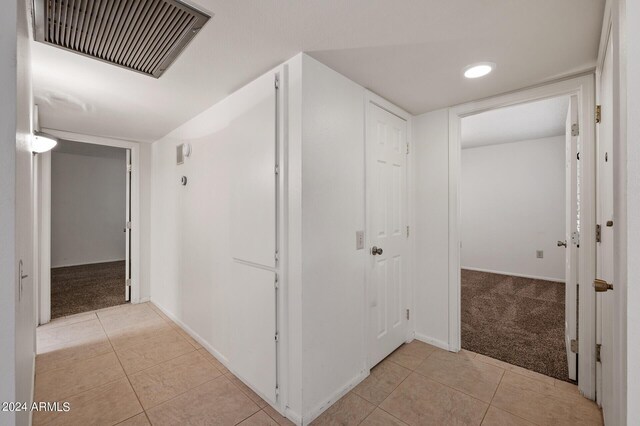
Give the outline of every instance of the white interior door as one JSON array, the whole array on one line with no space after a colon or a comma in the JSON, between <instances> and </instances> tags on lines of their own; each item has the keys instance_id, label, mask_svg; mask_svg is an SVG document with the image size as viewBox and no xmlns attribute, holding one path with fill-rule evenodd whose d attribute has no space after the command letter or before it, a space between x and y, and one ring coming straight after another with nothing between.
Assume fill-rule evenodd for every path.
<instances>
[{"instance_id":1,"label":"white interior door","mask_svg":"<svg viewBox=\"0 0 640 426\"><path fill-rule=\"evenodd\" d=\"M573 380L577 380L577 354L572 351L572 341L577 342L577 320L578 248L579 240L573 237L578 235L577 223L578 209L577 178L578 132L572 128L577 129L578 121L577 96L571 96L566 121L566 191L565 195L566 201L566 225L565 246L566 250L565 259L565 335L569 377Z\"/></svg>"},{"instance_id":2,"label":"white interior door","mask_svg":"<svg viewBox=\"0 0 640 426\"><path fill-rule=\"evenodd\" d=\"M597 222L601 227L601 236L600 241L597 245L597 266L596 277L609 283L613 283L613 240L614 236L613 186L613 81L612 42L609 38L600 79L599 94L601 109L601 121L597 127L598 157L597 190ZM612 398L613 390L613 361L612 357L613 341L613 322L614 308L613 291L598 292L597 311L598 326L597 343L601 345L600 354L601 361L597 366L597 376L598 400L602 406L604 418L606 423L608 413L613 414Z\"/></svg>"},{"instance_id":3,"label":"white interior door","mask_svg":"<svg viewBox=\"0 0 640 426\"><path fill-rule=\"evenodd\" d=\"M368 106L366 141L367 173L367 221L369 249L368 271L369 320L370 342L369 365L374 366L406 341L408 325L407 282L407 182L406 178L407 150L407 125L406 121L370 102Z\"/></svg>"},{"instance_id":4,"label":"white interior door","mask_svg":"<svg viewBox=\"0 0 640 426\"><path fill-rule=\"evenodd\" d=\"M131 278L132 274L131 261L131 196L131 177L132 171L131 150L126 148L126 196L125 219L125 225L124 230L126 235L125 242L125 249L126 253L125 260L125 300L130 302L131 296Z\"/></svg>"}]
</instances>

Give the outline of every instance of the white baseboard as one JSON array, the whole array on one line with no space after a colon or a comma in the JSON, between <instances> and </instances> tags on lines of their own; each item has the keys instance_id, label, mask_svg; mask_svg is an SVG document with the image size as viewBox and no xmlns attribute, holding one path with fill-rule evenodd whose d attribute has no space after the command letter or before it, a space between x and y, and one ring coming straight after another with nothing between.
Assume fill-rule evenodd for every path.
<instances>
[{"instance_id":1,"label":"white baseboard","mask_svg":"<svg viewBox=\"0 0 640 426\"><path fill-rule=\"evenodd\" d=\"M505 271L500 271L487 269L461 266L461 269L465 269L473 271L491 273L495 274L512 276L539 280L565 283L565 278L556 278L539 276L509 272Z\"/></svg>"},{"instance_id":2,"label":"white baseboard","mask_svg":"<svg viewBox=\"0 0 640 426\"><path fill-rule=\"evenodd\" d=\"M305 416L302 420L302 425L308 425L321 414L366 378L370 374L369 370L364 370L351 380L344 386L315 408L310 411L309 415Z\"/></svg>"},{"instance_id":3,"label":"white baseboard","mask_svg":"<svg viewBox=\"0 0 640 426\"><path fill-rule=\"evenodd\" d=\"M432 338L420 333L416 332L415 335L415 339L439 348L445 350L450 351L450 347L448 343L441 340Z\"/></svg>"}]
</instances>

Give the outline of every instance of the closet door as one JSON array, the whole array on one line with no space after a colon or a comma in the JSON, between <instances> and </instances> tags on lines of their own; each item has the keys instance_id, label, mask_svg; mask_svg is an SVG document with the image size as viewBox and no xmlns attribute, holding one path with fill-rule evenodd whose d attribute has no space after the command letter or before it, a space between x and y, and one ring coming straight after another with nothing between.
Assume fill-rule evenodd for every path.
<instances>
[{"instance_id":1,"label":"closet door","mask_svg":"<svg viewBox=\"0 0 640 426\"><path fill-rule=\"evenodd\" d=\"M277 206L278 201L276 163L277 156L276 111L277 89L274 83L275 76L267 76L251 85L253 102L229 124L230 135L234 150L231 189L231 252L232 262L229 305L231 314L229 328L231 333L229 362L234 373L264 398L272 402L276 400L277 326Z\"/></svg>"}]
</instances>

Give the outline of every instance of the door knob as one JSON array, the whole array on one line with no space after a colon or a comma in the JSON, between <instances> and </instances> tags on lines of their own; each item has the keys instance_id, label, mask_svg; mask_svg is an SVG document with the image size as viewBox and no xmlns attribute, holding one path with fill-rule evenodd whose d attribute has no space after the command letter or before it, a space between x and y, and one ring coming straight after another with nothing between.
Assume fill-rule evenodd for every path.
<instances>
[{"instance_id":1,"label":"door knob","mask_svg":"<svg viewBox=\"0 0 640 426\"><path fill-rule=\"evenodd\" d=\"M383 249L375 246L373 246L371 250L371 254L375 256L376 255L382 255L383 253Z\"/></svg>"},{"instance_id":2,"label":"door knob","mask_svg":"<svg viewBox=\"0 0 640 426\"><path fill-rule=\"evenodd\" d=\"M604 280L600 279L595 279L593 285L596 292L605 292L609 290L613 290L613 285Z\"/></svg>"},{"instance_id":3,"label":"door knob","mask_svg":"<svg viewBox=\"0 0 640 426\"><path fill-rule=\"evenodd\" d=\"M567 242L565 241L559 241L561 240L557 241L557 246L560 247L565 247L566 249L567 245Z\"/></svg>"}]
</instances>

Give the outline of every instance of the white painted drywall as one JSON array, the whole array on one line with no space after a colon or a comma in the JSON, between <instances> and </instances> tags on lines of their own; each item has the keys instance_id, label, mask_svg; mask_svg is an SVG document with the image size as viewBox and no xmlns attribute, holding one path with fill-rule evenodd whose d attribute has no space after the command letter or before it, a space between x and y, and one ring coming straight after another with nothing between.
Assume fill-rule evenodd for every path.
<instances>
[{"instance_id":1,"label":"white painted drywall","mask_svg":"<svg viewBox=\"0 0 640 426\"><path fill-rule=\"evenodd\" d=\"M15 200L16 164L15 157L17 80L16 75L16 46L17 40L16 1L9 1L0 15L0 55L3 59L0 63L0 85L3 89L3 94L0 98L0 237L1 241L0 248L0 360L0 401L16 401L15 389L16 378L15 365L15 340L16 272L16 263ZM0 416L0 425L13 425L15 421L15 413L1 411Z\"/></svg>"},{"instance_id":2,"label":"white painted drywall","mask_svg":"<svg viewBox=\"0 0 640 426\"><path fill-rule=\"evenodd\" d=\"M149 300L151 289L151 161L152 148L151 144L140 143L139 146L139 189L139 226L140 234L139 293L141 301Z\"/></svg>"},{"instance_id":3,"label":"white painted drywall","mask_svg":"<svg viewBox=\"0 0 640 426\"><path fill-rule=\"evenodd\" d=\"M461 267L535 278L564 281L565 248L557 246L557 240L565 240L565 136L553 136L548 138L529 140L463 149L461 157L460 207L461 213ZM543 250L543 259L536 258L536 250ZM462 119L463 130L467 119Z\"/></svg>"},{"instance_id":4,"label":"white painted drywall","mask_svg":"<svg viewBox=\"0 0 640 426\"><path fill-rule=\"evenodd\" d=\"M413 137L415 173L415 242L415 263L414 296L416 337L443 347L448 347L448 218L448 109L443 109L415 117L413 121Z\"/></svg>"},{"instance_id":5,"label":"white painted drywall","mask_svg":"<svg viewBox=\"0 0 640 426\"><path fill-rule=\"evenodd\" d=\"M34 255L33 233L34 229L33 212L33 156L31 148L33 102L32 97L29 18L31 13L27 9L27 3L19 1L17 13L17 75L16 122L16 137L8 140L15 148L16 167L15 172L15 225L16 239L15 243L16 257L14 262L21 260L23 264L21 294L15 301L15 401L23 401L29 404L33 399L36 314L35 306L36 294L33 259ZM15 414L15 425L27 425L31 423L31 411L22 411Z\"/></svg>"},{"instance_id":6,"label":"white painted drywall","mask_svg":"<svg viewBox=\"0 0 640 426\"><path fill-rule=\"evenodd\" d=\"M123 148L102 147L88 155L79 155L56 150L52 151L51 173L51 268L59 267L124 260L126 239L124 229L126 222L126 152Z\"/></svg>"},{"instance_id":7,"label":"white painted drywall","mask_svg":"<svg viewBox=\"0 0 640 426\"><path fill-rule=\"evenodd\" d=\"M365 354L363 345L364 325L363 318L366 250L356 250L355 239L356 231L364 229L365 207L364 176L364 88L358 85L306 55L303 58L302 80L303 84L302 111L302 270L303 360L303 403L305 415L313 415L341 390L356 381L365 368Z\"/></svg>"},{"instance_id":8,"label":"white painted drywall","mask_svg":"<svg viewBox=\"0 0 640 426\"><path fill-rule=\"evenodd\" d=\"M231 205L235 183L233 178L244 157L235 146L232 131L233 121L264 101L265 86L273 89L269 93L273 100L275 70L267 73L192 119L152 145L151 184L151 272L151 299L200 338L203 343L233 369L235 360L231 358L234 350L235 317L238 311L234 309L232 301L237 299L238 286L234 285L233 274L232 243L234 222ZM182 165L176 165L176 147L183 143L190 143L193 152ZM183 175L189 179L186 186L181 186L180 179ZM291 408L300 413L299 406Z\"/></svg>"},{"instance_id":9,"label":"white painted drywall","mask_svg":"<svg viewBox=\"0 0 640 426\"><path fill-rule=\"evenodd\" d=\"M621 46L626 46L626 65L623 58L622 66L626 68L621 76L620 89L623 94L622 98L626 103L626 117L622 118L622 123L627 128L622 140L626 142L626 209L625 213L627 226L625 259L627 270L626 279L627 299L627 349L626 360L628 389L626 397L627 405L627 424L637 423L640 419L640 366L637 361L640 357L640 260L640 214L640 148L640 100L637 96L640 92L640 24L640 5L638 1L620 1L626 8L626 15L622 28L624 41ZM625 55L624 50L619 53Z\"/></svg>"}]
</instances>

